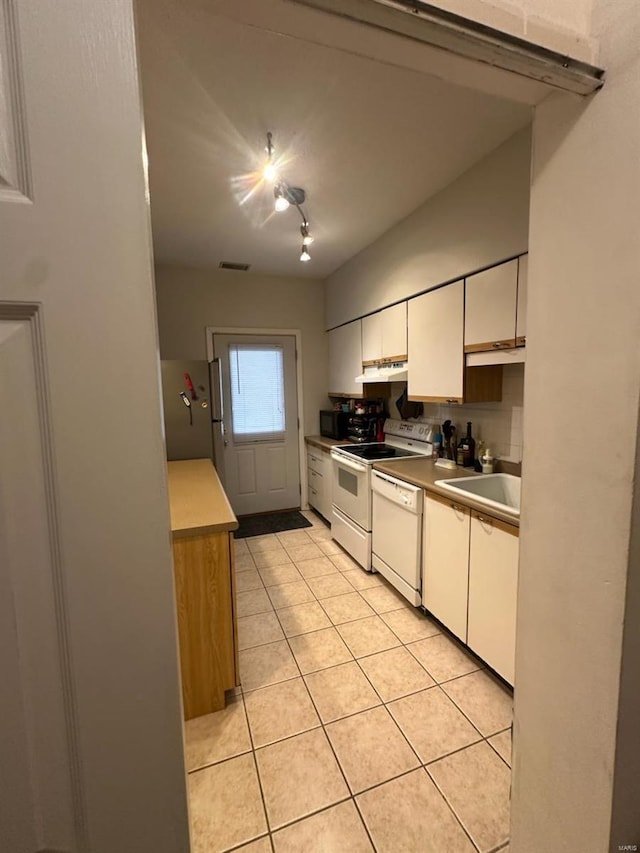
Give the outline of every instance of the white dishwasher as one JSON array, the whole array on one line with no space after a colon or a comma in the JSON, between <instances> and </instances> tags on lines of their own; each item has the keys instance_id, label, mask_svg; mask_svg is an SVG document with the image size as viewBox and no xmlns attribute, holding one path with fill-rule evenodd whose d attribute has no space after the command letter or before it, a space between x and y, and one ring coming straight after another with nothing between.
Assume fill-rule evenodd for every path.
<instances>
[{"instance_id":1,"label":"white dishwasher","mask_svg":"<svg viewBox=\"0 0 640 853\"><path fill-rule=\"evenodd\" d=\"M415 606L421 605L421 577L423 490L416 486L374 470L372 476L372 567L378 571L406 598Z\"/></svg>"}]
</instances>

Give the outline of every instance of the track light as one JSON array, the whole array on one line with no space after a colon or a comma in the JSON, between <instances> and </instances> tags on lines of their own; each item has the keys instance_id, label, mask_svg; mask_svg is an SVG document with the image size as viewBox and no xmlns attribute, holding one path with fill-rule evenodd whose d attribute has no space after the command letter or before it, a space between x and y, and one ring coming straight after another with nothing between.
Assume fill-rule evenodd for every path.
<instances>
[{"instance_id":1,"label":"track light","mask_svg":"<svg viewBox=\"0 0 640 853\"><path fill-rule=\"evenodd\" d=\"M303 246L307 246L311 245L314 241L314 237L310 234L309 229L309 224L305 220L300 228L301 233Z\"/></svg>"},{"instance_id":2,"label":"track light","mask_svg":"<svg viewBox=\"0 0 640 853\"><path fill-rule=\"evenodd\" d=\"M278 187L274 189L275 201L275 209L277 212L281 212L285 211L289 208L290 204L288 200L283 196L281 189Z\"/></svg>"},{"instance_id":3,"label":"track light","mask_svg":"<svg viewBox=\"0 0 640 853\"><path fill-rule=\"evenodd\" d=\"M263 178L267 181L272 182L276 180L278 175L277 169L273 161L273 153L274 149L272 141L272 136L271 132L267 132L267 146L264 148L268 156L267 162L263 168Z\"/></svg>"},{"instance_id":4,"label":"track light","mask_svg":"<svg viewBox=\"0 0 640 853\"><path fill-rule=\"evenodd\" d=\"M278 177L278 173L273 160L273 153L274 149L271 132L267 132L267 144L265 150L268 156L268 160L263 169L263 178L267 180L276 182L273 190L275 201L275 212L284 212L292 205L296 207L302 219L300 230L302 238L302 245L300 261L307 262L312 259L307 248L315 241L309 230L309 223L301 206L306 202L306 194L304 189L290 185Z\"/></svg>"}]
</instances>

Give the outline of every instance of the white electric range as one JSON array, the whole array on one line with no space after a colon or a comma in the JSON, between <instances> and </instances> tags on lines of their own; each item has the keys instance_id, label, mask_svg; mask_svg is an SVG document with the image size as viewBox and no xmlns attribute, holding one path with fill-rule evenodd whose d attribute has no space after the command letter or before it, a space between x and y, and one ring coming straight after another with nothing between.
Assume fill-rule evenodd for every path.
<instances>
[{"instance_id":1,"label":"white electric range","mask_svg":"<svg viewBox=\"0 0 640 853\"><path fill-rule=\"evenodd\" d=\"M372 468L375 461L411 459L421 455L431 456L433 446L431 442L433 428L429 424L389 419L384 423L385 443L349 444L332 447L332 536L367 572L372 570L372 494L371 490Z\"/></svg>"}]
</instances>

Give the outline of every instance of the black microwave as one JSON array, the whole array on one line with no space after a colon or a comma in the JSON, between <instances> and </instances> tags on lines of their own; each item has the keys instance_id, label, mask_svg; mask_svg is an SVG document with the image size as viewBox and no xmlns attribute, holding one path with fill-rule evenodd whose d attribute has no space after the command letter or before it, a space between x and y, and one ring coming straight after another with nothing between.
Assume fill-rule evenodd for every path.
<instances>
[{"instance_id":1,"label":"black microwave","mask_svg":"<svg viewBox=\"0 0 640 853\"><path fill-rule=\"evenodd\" d=\"M320 420L320 434L325 437L337 439L343 439L347 438L348 422L350 416L350 412L327 410L322 410L319 412Z\"/></svg>"}]
</instances>

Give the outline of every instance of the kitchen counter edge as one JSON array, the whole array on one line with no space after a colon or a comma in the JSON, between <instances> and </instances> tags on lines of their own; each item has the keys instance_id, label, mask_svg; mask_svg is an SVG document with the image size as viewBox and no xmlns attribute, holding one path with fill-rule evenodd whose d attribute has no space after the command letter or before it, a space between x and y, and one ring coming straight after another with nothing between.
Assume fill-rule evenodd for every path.
<instances>
[{"instance_id":1,"label":"kitchen counter edge","mask_svg":"<svg viewBox=\"0 0 640 853\"><path fill-rule=\"evenodd\" d=\"M329 452L333 446L348 444L347 439L335 439L322 436L305 436L305 442L309 445Z\"/></svg>"},{"instance_id":2,"label":"kitchen counter edge","mask_svg":"<svg viewBox=\"0 0 640 853\"><path fill-rule=\"evenodd\" d=\"M431 458L421 458L379 462L373 465L373 469L390 475L422 488L426 491L451 499L472 509L516 527L520 527L520 519L502 511L456 493L455 499L448 490L435 484L436 479L452 479L472 476L476 473L467 468L446 469L442 468L436 468L434 462Z\"/></svg>"},{"instance_id":3,"label":"kitchen counter edge","mask_svg":"<svg viewBox=\"0 0 640 853\"><path fill-rule=\"evenodd\" d=\"M171 461L167 463L171 527L173 537L181 537L237 530L239 525L211 459L200 459Z\"/></svg>"}]
</instances>

